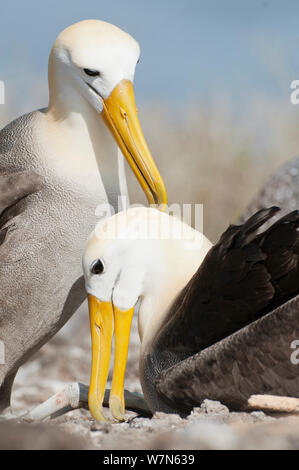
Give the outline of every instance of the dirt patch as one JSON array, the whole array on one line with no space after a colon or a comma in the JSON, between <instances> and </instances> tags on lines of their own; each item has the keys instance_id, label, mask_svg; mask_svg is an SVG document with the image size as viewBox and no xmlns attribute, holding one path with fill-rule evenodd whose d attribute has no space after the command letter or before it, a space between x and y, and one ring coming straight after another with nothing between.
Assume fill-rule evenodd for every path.
<instances>
[{"instance_id":1,"label":"dirt patch","mask_svg":"<svg viewBox=\"0 0 299 470\"><path fill-rule=\"evenodd\" d=\"M157 413L152 419L141 417L132 412L127 412L127 421L123 423L96 423L87 410L82 409L73 411L61 417L36 424L0 422L0 449L101 449L105 450L124 449L260 449L299 449L299 417L269 416L262 412L243 413L231 412L223 404L207 400L184 419L175 414ZM67 383L77 381L88 384L90 369L90 343L87 319L83 313L82 321L71 322L64 332L45 345L19 372L14 386L12 403L14 411L20 413L30 409L64 388ZM126 379L126 389L141 392L138 376L138 362L139 342L136 324L134 319Z\"/></svg>"}]
</instances>

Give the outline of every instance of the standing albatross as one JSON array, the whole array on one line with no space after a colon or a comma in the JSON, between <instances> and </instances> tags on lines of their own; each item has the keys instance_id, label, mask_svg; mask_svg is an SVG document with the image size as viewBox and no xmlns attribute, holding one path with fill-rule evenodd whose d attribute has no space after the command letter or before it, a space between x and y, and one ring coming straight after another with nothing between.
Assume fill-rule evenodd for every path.
<instances>
[{"instance_id":1,"label":"standing albatross","mask_svg":"<svg viewBox=\"0 0 299 470\"><path fill-rule=\"evenodd\" d=\"M83 265L89 301L92 342L92 368L89 395L89 406L94 418L104 420L102 405L108 371L112 336L115 330L115 358L109 408L116 419L124 419L124 379L131 321L134 308L140 299L138 323L141 342L140 359L140 379L146 403L152 412L158 411L187 413L205 399L219 400L233 408L244 408L250 395L268 393L299 397L299 365L291 361L292 342L299 338L299 212L295 211L281 218L268 229L260 234L256 232L277 214L279 208L274 207L257 212L241 226L232 225L225 231L216 245L212 246L205 236L177 219L154 209L130 209L100 223L89 237L83 259Z\"/></svg>"},{"instance_id":2,"label":"standing albatross","mask_svg":"<svg viewBox=\"0 0 299 470\"><path fill-rule=\"evenodd\" d=\"M30 355L39 348L62 327L84 300L85 294L81 263L82 252L88 235L97 221L96 209L99 204L110 204L116 210L118 196L127 196L123 154L134 172L150 203L166 204L166 194L164 185L145 142L138 119L132 84L136 65L140 53L138 44L132 37L115 26L98 20L86 20L70 26L59 35L52 48L49 60L49 105L47 109L32 112L15 120L0 132L0 174L11 175L24 171L35 172L41 178L41 188L22 201L22 211L13 218L2 219L5 214L1 212L0 281L2 295L0 299L0 339L5 345L5 364L0 364L0 412L9 405L12 385L17 371Z\"/></svg>"}]
</instances>

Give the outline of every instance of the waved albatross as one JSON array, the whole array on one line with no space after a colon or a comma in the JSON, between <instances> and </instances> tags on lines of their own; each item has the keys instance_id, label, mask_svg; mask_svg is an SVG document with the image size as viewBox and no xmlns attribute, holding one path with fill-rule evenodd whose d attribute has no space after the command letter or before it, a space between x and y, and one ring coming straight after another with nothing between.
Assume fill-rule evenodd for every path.
<instances>
[{"instance_id":1,"label":"waved albatross","mask_svg":"<svg viewBox=\"0 0 299 470\"><path fill-rule=\"evenodd\" d=\"M150 208L129 209L99 223L88 239L83 261L83 265L89 301L92 344L92 367L89 394L89 406L94 418L105 421L102 406L109 364L112 335L115 331L115 357L109 408L116 419L124 419L124 379L131 321L134 308L140 299L138 322L141 343L140 358L140 379L146 403L152 412L158 411L186 413L206 399L219 400L234 409L245 408L250 395L266 393L299 397L299 365L291 362L291 343L299 337L299 231L299 212L295 211L281 218L268 229L260 234L256 233L279 212L277 206L257 212L242 225L231 225L213 247L206 237L174 217Z\"/></svg>"},{"instance_id":2,"label":"waved albatross","mask_svg":"<svg viewBox=\"0 0 299 470\"><path fill-rule=\"evenodd\" d=\"M95 215L97 205L108 202L116 209L118 196L127 194L123 154L134 172L150 203L161 204L166 203L165 187L145 142L138 119L132 84L136 65L139 59L139 45L132 37L115 26L98 20L86 20L70 26L59 35L52 48L49 60L49 105L47 109L35 111L21 117L11 123L0 132L0 174L13 174L24 171L32 171L41 177L41 188L23 201L22 211L12 219L1 221L3 235L0 248L0 282L2 294L0 298L0 339L5 345L5 364L0 364L0 412L9 406L12 385L18 368L39 348L62 327L84 300L85 294L81 263L82 253L88 235L99 218Z\"/></svg>"}]
</instances>

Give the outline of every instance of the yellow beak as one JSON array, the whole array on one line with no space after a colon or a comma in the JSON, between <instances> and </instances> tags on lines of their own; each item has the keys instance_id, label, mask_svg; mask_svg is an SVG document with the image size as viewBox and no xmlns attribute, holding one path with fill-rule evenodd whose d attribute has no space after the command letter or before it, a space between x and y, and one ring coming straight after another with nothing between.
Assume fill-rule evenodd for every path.
<instances>
[{"instance_id":1,"label":"yellow beak","mask_svg":"<svg viewBox=\"0 0 299 470\"><path fill-rule=\"evenodd\" d=\"M114 417L119 420L123 420L125 416L124 389L124 381L127 358L131 325L134 309L134 307L126 311L123 311L114 306L112 302L102 302L92 295L88 295L92 348L92 364L88 403L90 411L94 418L99 421L107 421L102 410L102 406L109 369L113 331L115 329L115 354L113 374L109 403L109 407Z\"/></svg>"},{"instance_id":2,"label":"yellow beak","mask_svg":"<svg viewBox=\"0 0 299 470\"><path fill-rule=\"evenodd\" d=\"M167 202L167 195L164 183L155 164L144 138L138 117L135 101L134 91L132 82L128 80L122 80L114 89L107 99L103 100L104 104L102 116L107 126L111 132L123 154L127 160L136 177L147 197L149 204L155 204L160 205L160 209L165 209Z\"/></svg>"}]
</instances>

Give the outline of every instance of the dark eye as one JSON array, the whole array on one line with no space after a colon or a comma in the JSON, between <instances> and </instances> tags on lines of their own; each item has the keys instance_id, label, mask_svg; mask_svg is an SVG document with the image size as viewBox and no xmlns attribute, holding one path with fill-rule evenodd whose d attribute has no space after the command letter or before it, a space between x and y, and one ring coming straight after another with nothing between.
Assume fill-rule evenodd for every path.
<instances>
[{"instance_id":1,"label":"dark eye","mask_svg":"<svg viewBox=\"0 0 299 470\"><path fill-rule=\"evenodd\" d=\"M84 68L86 69L83 69L86 74L93 77L95 76L99 76L100 74L101 73L95 70L89 69Z\"/></svg>"},{"instance_id":2,"label":"dark eye","mask_svg":"<svg viewBox=\"0 0 299 470\"><path fill-rule=\"evenodd\" d=\"M104 271L104 267L102 261L99 259L94 262L91 267L91 273L96 274L96 275L100 274Z\"/></svg>"}]
</instances>

